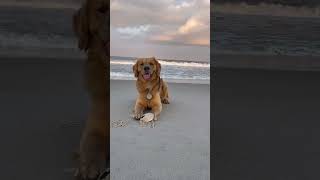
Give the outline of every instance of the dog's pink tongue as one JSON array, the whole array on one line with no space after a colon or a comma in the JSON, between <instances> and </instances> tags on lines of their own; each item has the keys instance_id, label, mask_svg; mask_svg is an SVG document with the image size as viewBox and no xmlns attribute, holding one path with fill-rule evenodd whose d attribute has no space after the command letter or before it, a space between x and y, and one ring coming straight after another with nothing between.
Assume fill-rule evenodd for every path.
<instances>
[{"instance_id":1,"label":"dog's pink tongue","mask_svg":"<svg viewBox=\"0 0 320 180\"><path fill-rule=\"evenodd\" d=\"M151 78L150 74L144 74L143 77L145 80L149 80Z\"/></svg>"}]
</instances>

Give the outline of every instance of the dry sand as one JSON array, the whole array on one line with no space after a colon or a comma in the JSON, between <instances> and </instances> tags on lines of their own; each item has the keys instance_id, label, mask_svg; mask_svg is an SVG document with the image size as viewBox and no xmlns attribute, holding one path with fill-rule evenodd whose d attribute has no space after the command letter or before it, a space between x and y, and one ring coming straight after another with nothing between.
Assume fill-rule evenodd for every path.
<instances>
[{"instance_id":1,"label":"dry sand","mask_svg":"<svg viewBox=\"0 0 320 180\"><path fill-rule=\"evenodd\" d=\"M171 104L164 106L160 119L156 123L155 128L145 127L140 127L138 121L130 119L130 114L137 94L134 81L111 81L111 120L128 120L128 125L125 127L111 129L111 179L120 180L176 180L180 179L197 180L206 180L210 179L210 136L210 123L209 119L210 115L210 86L207 84L195 84L169 83L169 88L171 95Z\"/></svg>"},{"instance_id":2,"label":"dry sand","mask_svg":"<svg viewBox=\"0 0 320 180\"><path fill-rule=\"evenodd\" d=\"M214 109L212 128L214 147L213 151L215 159L212 164L214 167L214 179L261 180L267 180L276 179L280 180L297 179L304 179L313 180L320 179L319 169L320 155L320 145L319 141L320 137L320 113L319 109L320 105L320 72L268 70L242 68L216 68L213 82L214 92L212 96L214 100L212 106Z\"/></svg>"},{"instance_id":3,"label":"dry sand","mask_svg":"<svg viewBox=\"0 0 320 180\"><path fill-rule=\"evenodd\" d=\"M0 93L0 117L2 124L0 127L0 140L2 143L0 151L0 162L1 172L0 179L4 179L67 180L71 179L72 174L71 169L73 166L71 159L72 152L77 148L79 141L81 131L86 118L87 108L87 95L83 87L82 80L82 73L83 61L71 61L67 59L29 58L0 58L0 80L1 84Z\"/></svg>"}]
</instances>

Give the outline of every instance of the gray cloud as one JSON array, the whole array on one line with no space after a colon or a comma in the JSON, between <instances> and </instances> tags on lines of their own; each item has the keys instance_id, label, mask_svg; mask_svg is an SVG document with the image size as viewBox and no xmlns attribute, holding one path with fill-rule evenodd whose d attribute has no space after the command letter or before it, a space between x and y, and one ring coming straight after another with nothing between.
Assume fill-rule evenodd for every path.
<instances>
[{"instance_id":1,"label":"gray cloud","mask_svg":"<svg viewBox=\"0 0 320 180\"><path fill-rule=\"evenodd\" d=\"M140 39L148 42L157 43L177 44L201 46L209 46L210 40L210 0L163 0L159 1L149 0L111 0L111 27L117 29L122 29L133 30L131 36L139 35L143 34L144 39ZM137 32L138 27L145 27L145 25L149 27L147 31ZM119 32L116 36L128 37L128 34L124 35L124 33Z\"/></svg>"}]
</instances>

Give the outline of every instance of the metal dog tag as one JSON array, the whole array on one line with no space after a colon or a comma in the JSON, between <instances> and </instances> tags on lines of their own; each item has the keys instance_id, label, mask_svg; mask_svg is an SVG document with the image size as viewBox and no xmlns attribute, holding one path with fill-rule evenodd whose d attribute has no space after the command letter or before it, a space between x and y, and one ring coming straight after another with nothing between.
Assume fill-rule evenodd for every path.
<instances>
[{"instance_id":1,"label":"metal dog tag","mask_svg":"<svg viewBox=\"0 0 320 180\"><path fill-rule=\"evenodd\" d=\"M152 98L153 97L151 93L148 93L146 97L148 100L151 100Z\"/></svg>"}]
</instances>

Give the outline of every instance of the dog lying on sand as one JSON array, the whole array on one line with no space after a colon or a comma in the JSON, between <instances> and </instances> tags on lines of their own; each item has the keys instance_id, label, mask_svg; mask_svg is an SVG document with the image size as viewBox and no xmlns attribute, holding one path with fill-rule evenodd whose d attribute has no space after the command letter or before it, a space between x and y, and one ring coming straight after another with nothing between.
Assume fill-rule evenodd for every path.
<instances>
[{"instance_id":1,"label":"dog lying on sand","mask_svg":"<svg viewBox=\"0 0 320 180\"><path fill-rule=\"evenodd\" d=\"M169 97L168 86L166 82L162 79L160 77L161 68L161 64L157 61L155 57L149 58L138 58L133 68L134 75L137 79L136 83L136 87L138 91L138 96L135 104L134 113L134 117L137 119L141 119L144 115L144 111L151 108L151 111L154 115L154 120L157 120L162 110L162 104L169 104Z\"/></svg>"},{"instance_id":2,"label":"dog lying on sand","mask_svg":"<svg viewBox=\"0 0 320 180\"><path fill-rule=\"evenodd\" d=\"M87 55L85 66L85 72L86 85L90 99L90 108L87 122L80 141L80 145L78 163L78 167L76 171L76 176L78 180L96 179L107 168L109 168L109 163L110 159L109 152L110 147L109 138L110 129L109 116L109 80L108 76L109 64L107 61L110 55L109 44L110 46L109 14L110 0L86 0L78 11L73 15L73 26L75 34L78 40L78 45L79 49L85 51Z\"/></svg>"}]
</instances>

